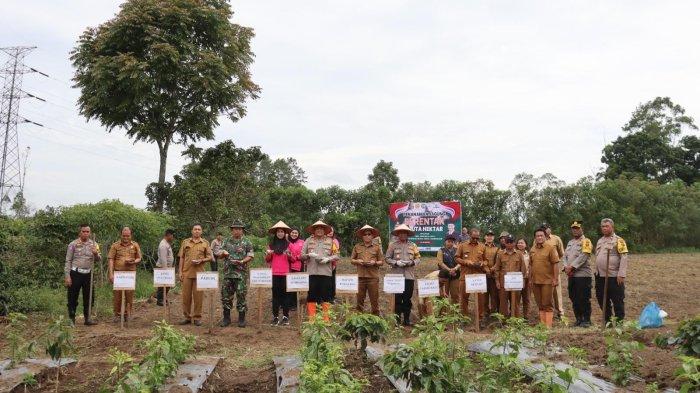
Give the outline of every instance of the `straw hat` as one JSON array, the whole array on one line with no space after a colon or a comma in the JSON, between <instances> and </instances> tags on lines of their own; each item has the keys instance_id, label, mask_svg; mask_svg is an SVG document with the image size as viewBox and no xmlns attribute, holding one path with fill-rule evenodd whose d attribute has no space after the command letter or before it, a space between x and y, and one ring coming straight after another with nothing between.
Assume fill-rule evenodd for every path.
<instances>
[{"instance_id":1,"label":"straw hat","mask_svg":"<svg viewBox=\"0 0 700 393\"><path fill-rule=\"evenodd\" d=\"M268 230L269 233L274 235L276 233L277 229L282 229L287 233L291 232L291 228L284 223L284 222L280 220L274 225L270 228Z\"/></svg>"},{"instance_id":2,"label":"straw hat","mask_svg":"<svg viewBox=\"0 0 700 393\"><path fill-rule=\"evenodd\" d=\"M372 231L372 234L373 238L379 236L380 232L375 228L369 225L364 225L363 227L356 231L355 235L361 239L364 233L364 232L368 230Z\"/></svg>"},{"instance_id":3,"label":"straw hat","mask_svg":"<svg viewBox=\"0 0 700 393\"><path fill-rule=\"evenodd\" d=\"M311 234L315 233L314 232L315 227L322 226L325 230L325 234L326 234L330 233L332 229L330 225L327 224L320 220L318 220L318 221L311 225L307 227L306 226L306 231Z\"/></svg>"},{"instance_id":4,"label":"straw hat","mask_svg":"<svg viewBox=\"0 0 700 393\"><path fill-rule=\"evenodd\" d=\"M404 224L399 224L401 225L397 225L391 233L396 236L400 232L404 231L408 233L409 236L413 236L415 234L413 230L411 230L408 226Z\"/></svg>"}]
</instances>

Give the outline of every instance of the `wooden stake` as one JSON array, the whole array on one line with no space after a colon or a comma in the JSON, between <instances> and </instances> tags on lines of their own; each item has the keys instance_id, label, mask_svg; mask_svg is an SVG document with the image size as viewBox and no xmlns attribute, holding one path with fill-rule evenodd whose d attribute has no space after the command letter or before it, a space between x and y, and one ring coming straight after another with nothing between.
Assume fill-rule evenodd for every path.
<instances>
[{"instance_id":1,"label":"wooden stake","mask_svg":"<svg viewBox=\"0 0 700 393\"><path fill-rule=\"evenodd\" d=\"M88 315L83 317L87 320L91 320L92 316L92 310L93 292L94 284L93 277L94 265L90 272L90 283L89 298L88 303L89 301L88 308Z\"/></svg>"},{"instance_id":2,"label":"wooden stake","mask_svg":"<svg viewBox=\"0 0 700 393\"><path fill-rule=\"evenodd\" d=\"M608 247L607 251L606 264L604 284L603 303L603 313L602 320L603 328L607 327L606 326L606 317L608 302L607 300L608 288L609 262L610 262L610 250Z\"/></svg>"},{"instance_id":3,"label":"wooden stake","mask_svg":"<svg viewBox=\"0 0 700 393\"><path fill-rule=\"evenodd\" d=\"M297 318L299 327L301 330L302 322L302 309L300 305L300 293L302 292L297 292L296 302L297 308ZM308 303L308 298L307 301Z\"/></svg>"},{"instance_id":4,"label":"wooden stake","mask_svg":"<svg viewBox=\"0 0 700 393\"><path fill-rule=\"evenodd\" d=\"M511 295L511 317L515 317L517 312L516 300L517 292L515 291L510 291Z\"/></svg>"},{"instance_id":5,"label":"wooden stake","mask_svg":"<svg viewBox=\"0 0 700 393\"><path fill-rule=\"evenodd\" d=\"M262 288L257 288L256 292L257 308L257 321L258 325L262 325Z\"/></svg>"},{"instance_id":6,"label":"wooden stake","mask_svg":"<svg viewBox=\"0 0 700 393\"><path fill-rule=\"evenodd\" d=\"M121 290L121 307L120 324L120 328L123 329L124 328L125 312L125 291L123 290Z\"/></svg>"},{"instance_id":7,"label":"wooden stake","mask_svg":"<svg viewBox=\"0 0 700 393\"><path fill-rule=\"evenodd\" d=\"M163 302L165 310L164 311L164 315L167 322L169 322L169 314L170 316L169 309L169 305L167 297L166 287L161 287L160 289L162 292Z\"/></svg>"},{"instance_id":8,"label":"wooden stake","mask_svg":"<svg viewBox=\"0 0 700 393\"><path fill-rule=\"evenodd\" d=\"M215 291L209 291L210 295L209 297L210 301L210 309L209 328L209 334L213 334L214 311L214 299Z\"/></svg>"},{"instance_id":9,"label":"wooden stake","mask_svg":"<svg viewBox=\"0 0 700 393\"><path fill-rule=\"evenodd\" d=\"M480 294L478 293L474 293L475 305L475 331L478 332L480 331L479 309L479 298Z\"/></svg>"}]
</instances>

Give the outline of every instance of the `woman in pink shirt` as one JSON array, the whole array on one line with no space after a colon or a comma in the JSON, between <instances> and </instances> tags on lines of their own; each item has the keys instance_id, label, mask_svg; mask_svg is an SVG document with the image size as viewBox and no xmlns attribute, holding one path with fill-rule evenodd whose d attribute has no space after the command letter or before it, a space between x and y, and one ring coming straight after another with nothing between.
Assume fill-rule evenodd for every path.
<instances>
[{"instance_id":1,"label":"woman in pink shirt","mask_svg":"<svg viewBox=\"0 0 700 393\"><path fill-rule=\"evenodd\" d=\"M280 221L268 230L273 236L266 252L265 260L272 269L272 313L273 317L271 325L276 326L278 325L289 326L289 304L288 295L286 291L286 276L290 271L290 265L292 260L291 253L289 249L289 242L286 237L291 230L284 222ZM284 315L280 321L279 317L279 310L281 306Z\"/></svg>"},{"instance_id":2,"label":"woman in pink shirt","mask_svg":"<svg viewBox=\"0 0 700 393\"><path fill-rule=\"evenodd\" d=\"M288 248L291 255L291 259L290 268L292 272L300 272L305 271L305 266L301 260L301 251L305 242L300 236L300 231L296 228L292 227L290 231L288 237L289 244ZM297 298L297 292L290 292L286 295L289 302L289 309L296 312Z\"/></svg>"}]
</instances>

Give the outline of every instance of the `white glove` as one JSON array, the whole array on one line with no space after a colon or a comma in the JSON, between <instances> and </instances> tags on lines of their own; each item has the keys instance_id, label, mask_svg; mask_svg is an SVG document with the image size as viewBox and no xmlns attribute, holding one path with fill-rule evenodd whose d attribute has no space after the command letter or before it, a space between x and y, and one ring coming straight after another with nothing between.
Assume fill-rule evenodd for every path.
<instances>
[{"instance_id":1,"label":"white glove","mask_svg":"<svg viewBox=\"0 0 700 393\"><path fill-rule=\"evenodd\" d=\"M400 260L398 261L396 261L395 265L398 267L402 267L406 266L405 262Z\"/></svg>"},{"instance_id":2,"label":"white glove","mask_svg":"<svg viewBox=\"0 0 700 393\"><path fill-rule=\"evenodd\" d=\"M330 262L330 258L328 257L326 257L321 259L320 263L325 264L329 263Z\"/></svg>"},{"instance_id":3,"label":"white glove","mask_svg":"<svg viewBox=\"0 0 700 393\"><path fill-rule=\"evenodd\" d=\"M314 253L310 253L308 254L307 254L309 258L315 259L318 258L318 254Z\"/></svg>"}]
</instances>

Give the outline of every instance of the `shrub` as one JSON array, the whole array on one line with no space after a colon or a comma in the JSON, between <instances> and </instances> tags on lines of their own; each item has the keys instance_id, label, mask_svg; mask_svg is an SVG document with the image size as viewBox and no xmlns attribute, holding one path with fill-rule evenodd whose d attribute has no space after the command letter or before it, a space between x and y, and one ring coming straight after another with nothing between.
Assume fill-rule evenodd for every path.
<instances>
[{"instance_id":1,"label":"shrub","mask_svg":"<svg viewBox=\"0 0 700 393\"><path fill-rule=\"evenodd\" d=\"M690 356L680 356L680 358L682 365L676 372L677 377L682 382L680 393L697 392L700 388L700 359Z\"/></svg>"},{"instance_id":2,"label":"shrub","mask_svg":"<svg viewBox=\"0 0 700 393\"><path fill-rule=\"evenodd\" d=\"M354 313L349 315L346 319L341 332L342 337L347 340L355 339L355 347L360 341L360 347L363 352L366 349L368 340L371 342L378 342L383 340L389 329L387 321L378 316L364 313Z\"/></svg>"},{"instance_id":3,"label":"shrub","mask_svg":"<svg viewBox=\"0 0 700 393\"><path fill-rule=\"evenodd\" d=\"M679 345L679 349L683 354L696 357L700 356L700 316L696 316L695 318L685 320L681 322L677 330L675 339L674 341Z\"/></svg>"}]
</instances>

